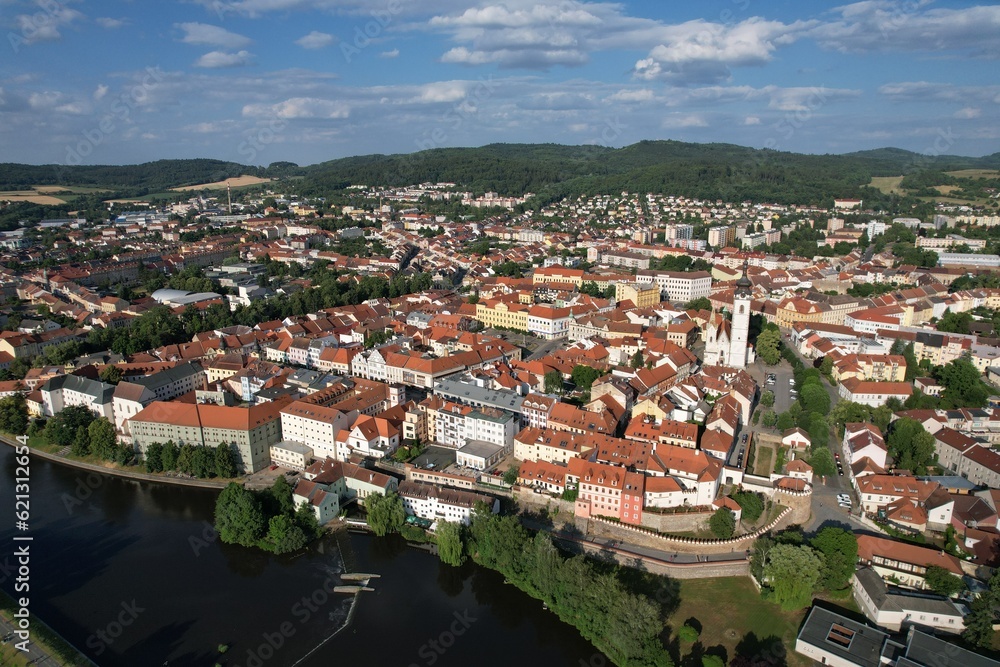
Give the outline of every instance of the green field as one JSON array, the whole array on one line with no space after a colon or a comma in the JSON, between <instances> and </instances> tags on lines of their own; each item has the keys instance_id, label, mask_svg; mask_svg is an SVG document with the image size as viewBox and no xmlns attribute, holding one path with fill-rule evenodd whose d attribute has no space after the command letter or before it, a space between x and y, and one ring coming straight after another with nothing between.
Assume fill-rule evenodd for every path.
<instances>
[{"instance_id":1,"label":"green field","mask_svg":"<svg viewBox=\"0 0 1000 667\"><path fill-rule=\"evenodd\" d=\"M877 189L885 194L897 194L902 195L906 193L899 187L904 177L902 176L892 176L890 177L872 177L871 181L869 185Z\"/></svg>"},{"instance_id":2,"label":"green field","mask_svg":"<svg viewBox=\"0 0 1000 667\"><path fill-rule=\"evenodd\" d=\"M777 643L782 643L788 667L808 667L810 660L793 652L795 639L806 611L782 612L778 606L763 600L749 578L744 577L680 580L680 605L667 621L673 632L672 640L676 640L676 630L686 623L702 628L698 642L703 652L724 657L726 665L738 654L751 658L774 655L783 649L773 647ZM679 655L673 656L686 661L688 655L699 649L698 645L679 643Z\"/></svg>"},{"instance_id":3,"label":"green field","mask_svg":"<svg viewBox=\"0 0 1000 667\"><path fill-rule=\"evenodd\" d=\"M995 178L1000 176L1000 171L987 169L965 169L963 170L952 171L944 172L949 175L960 178Z\"/></svg>"}]
</instances>

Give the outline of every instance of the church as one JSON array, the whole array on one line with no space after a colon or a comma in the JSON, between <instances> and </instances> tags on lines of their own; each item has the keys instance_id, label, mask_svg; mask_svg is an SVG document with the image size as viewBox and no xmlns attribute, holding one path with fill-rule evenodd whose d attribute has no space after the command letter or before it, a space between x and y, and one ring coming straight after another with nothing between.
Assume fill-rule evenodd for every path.
<instances>
[{"instance_id":1,"label":"church","mask_svg":"<svg viewBox=\"0 0 1000 667\"><path fill-rule=\"evenodd\" d=\"M727 319L722 313L713 313L708 323L704 363L708 365L720 365L742 370L754 361L754 354L748 343L752 286L747 274L748 263L744 262L742 277L737 281L734 296L734 303L731 320Z\"/></svg>"}]
</instances>

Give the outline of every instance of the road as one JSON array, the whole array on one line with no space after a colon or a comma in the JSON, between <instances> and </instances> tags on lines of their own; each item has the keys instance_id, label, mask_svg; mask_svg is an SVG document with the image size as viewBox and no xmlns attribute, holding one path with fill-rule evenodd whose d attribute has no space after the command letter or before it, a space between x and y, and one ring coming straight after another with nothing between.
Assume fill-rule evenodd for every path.
<instances>
[{"instance_id":1,"label":"road","mask_svg":"<svg viewBox=\"0 0 1000 667\"><path fill-rule=\"evenodd\" d=\"M19 655L24 658L25 663L13 663L16 664L22 664L37 665L41 667L57 667L62 664L40 648L34 641L29 640L28 648L28 652L20 652ZM14 631L15 627L4 618L0 618L0 636L5 637ZM19 641L15 635L10 641L10 643L15 643Z\"/></svg>"}]
</instances>

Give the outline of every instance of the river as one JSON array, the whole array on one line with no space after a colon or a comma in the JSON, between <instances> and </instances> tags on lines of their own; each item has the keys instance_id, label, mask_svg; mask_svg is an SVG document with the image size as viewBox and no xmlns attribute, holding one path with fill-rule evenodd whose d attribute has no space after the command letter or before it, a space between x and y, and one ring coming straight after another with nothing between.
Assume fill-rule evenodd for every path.
<instances>
[{"instance_id":1,"label":"river","mask_svg":"<svg viewBox=\"0 0 1000 667\"><path fill-rule=\"evenodd\" d=\"M134 481L100 475L31 458L31 512L30 609L102 667L221 664L230 667L318 667L338 663L357 665L441 666L474 664L484 667L507 665L516 660L553 667L607 664L604 656L535 600L503 582L503 577L470 563L458 569L439 564L438 558L393 539L347 534L325 538L303 555L283 557L219 543L210 527L217 491ZM13 596L14 450L0 444L0 587ZM350 625L330 640L332 632L345 623L353 598L327 592L344 570L344 560L350 571L381 574L371 583L377 591L359 596ZM218 653L220 643L230 646L224 656Z\"/></svg>"}]
</instances>

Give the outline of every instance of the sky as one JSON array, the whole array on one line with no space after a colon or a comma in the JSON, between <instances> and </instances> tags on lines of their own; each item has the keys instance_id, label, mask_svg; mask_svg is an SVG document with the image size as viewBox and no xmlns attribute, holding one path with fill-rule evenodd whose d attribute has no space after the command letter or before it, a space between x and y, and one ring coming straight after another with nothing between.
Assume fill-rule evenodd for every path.
<instances>
[{"instance_id":1,"label":"sky","mask_svg":"<svg viewBox=\"0 0 1000 667\"><path fill-rule=\"evenodd\" d=\"M920 0L868 0L839 6L814 0L734 0L598 2L582 0L189 0L0 0L0 162L43 164L131 164L166 158L214 158L261 166L281 160L305 165L346 156L501 143L595 144L618 147L649 139L728 143L806 153L840 153L892 145L925 154L982 155L1000 151L1000 5Z\"/></svg>"}]
</instances>

